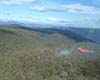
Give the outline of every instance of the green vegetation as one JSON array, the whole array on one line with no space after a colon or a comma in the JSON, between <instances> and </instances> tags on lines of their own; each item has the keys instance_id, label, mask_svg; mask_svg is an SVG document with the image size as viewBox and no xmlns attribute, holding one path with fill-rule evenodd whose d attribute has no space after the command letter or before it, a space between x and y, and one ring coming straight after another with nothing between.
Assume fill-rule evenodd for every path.
<instances>
[{"instance_id":1,"label":"green vegetation","mask_svg":"<svg viewBox=\"0 0 100 80\"><path fill-rule=\"evenodd\" d=\"M75 41L60 34L44 34L37 32L33 31L33 32L18 28L2 28L1 26L0 31L0 80L100 80L100 58L92 60L87 61L78 59L77 60L74 56L70 57L66 56L62 56L58 55L56 50L59 48L63 49L64 48L68 48L70 49L75 43ZM49 48L51 49L53 50L49 50Z\"/></svg>"},{"instance_id":2,"label":"green vegetation","mask_svg":"<svg viewBox=\"0 0 100 80\"><path fill-rule=\"evenodd\" d=\"M7 52L13 53L10 51L16 52L20 50L31 49L38 49L36 48L40 49L43 48L41 49L46 48L53 48L51 49L56 48L68 48L72 47L72 46L75 42L75 41L64 36L58 33L56 34L45 34L38 32L34 31L30 31L18 28L0 28L0 50L2 50L1 53L9 53ZM69 44L70 42L70 46ZM69 45L66 45L67 44Z\"/></svg>"}]
</instances>

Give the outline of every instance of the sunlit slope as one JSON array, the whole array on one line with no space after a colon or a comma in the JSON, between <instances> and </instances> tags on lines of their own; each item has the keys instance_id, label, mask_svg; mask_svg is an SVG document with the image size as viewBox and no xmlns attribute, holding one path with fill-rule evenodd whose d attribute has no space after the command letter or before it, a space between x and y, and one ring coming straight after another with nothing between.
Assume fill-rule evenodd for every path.
<instances>
[{"instance_id":1,"label":"sunlit slope","mask_svg":"<svg viewBox=\"0 0 100 80\"><path fill-rule=\"evenodd\" d=\"M65 37L65 36L58 33L50 34L41 33L36 31L29 31L24 29L18 28L7 28L7 27L5 28L1 27L0 30L0 49L1 53L6 53L7 51L7 53L11 52L15 52L26 49L36 49L41 48L39 49L46 48L71 48L72 46L75 42L75 41L67 37Z\"/></svg>"}]
</instances>

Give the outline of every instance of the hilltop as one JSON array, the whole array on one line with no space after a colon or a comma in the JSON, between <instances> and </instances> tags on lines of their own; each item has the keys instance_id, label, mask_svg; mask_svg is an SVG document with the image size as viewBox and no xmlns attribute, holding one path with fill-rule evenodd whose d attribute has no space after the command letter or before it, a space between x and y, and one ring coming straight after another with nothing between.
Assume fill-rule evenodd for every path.
<instances>
[{"instance_id":1,"label":"hilltop","mask_svg":"<svg viewBox=\"0 0 100 80\"><path fill-rule=\"evenodd\" d=\"M76 41L72 39L67 36L65 36L54 30L40 29L40 28L38 29L38 28L31 31L29 29L23 28L17 25L14 26L18 26L16 27L11 26L9 27L0 27L0 50L1 48L2 52L17 51L25 49L34 49L39 48L37 49L41 48L39 49L44 48L53 48L51 49L56 48L71 48L74 43L75 45ZM38 31L40 30L42 31ZM44 30L44 33L43 31Z\"/></svg>"},{"instance_id":2,"label":"hilltop","mask_svg":"<svg viewBox=\"0 0 100 80\"><path fill-rule=\"evenodd\" d=\"M95 43L90 39L86 38L74 32L67 29L49 28L31 28L27 27L17 24L11 24L9 25L1 25L0 28L0 79L5 80L91 80L100 80L100 60L99 56L92 60L85 60L85 58L81 59L75 55L75 54L79 53L76 50L74 56L73 53L70 57L70 55L59 55L57 50L59 50L66 49L71 50L73 46L81 42L91 42ZM98 53L99 55L99 50Z\"/></svg>"}]
</instances>

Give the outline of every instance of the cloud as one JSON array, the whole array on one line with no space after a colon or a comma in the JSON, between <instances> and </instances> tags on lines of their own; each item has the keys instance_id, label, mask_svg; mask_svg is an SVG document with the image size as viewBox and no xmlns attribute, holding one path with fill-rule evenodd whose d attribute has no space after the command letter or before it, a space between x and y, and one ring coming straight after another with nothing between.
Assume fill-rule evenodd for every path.
<instances>
[{"instance_id":1,"label":"cloud","mask_svg":"<svg viewBox=\"0 0 100 80\"><path fill-rule=\"evenodd\" d=\"M18 20L30 22L39 22L44 20L38 17L33 16L35 17L22 16L24 17L21 16L16 18L18 18Z\"/></svg>"},{"instance_id":2,"label":"cloud","mask_svg":"<svg viewBox=\"0 0 100 80\"><path fill-rule=\"evenodd\" d=\"M87 6L79 4L73 4L71 5L67 5L65 6L68 10L70 12L78 13L82 13L89 14L87 13L92 14L100 14L100 8L99 8L92 6Z\"/></svg>"},{"instance_id":3,"label":"cloud","mask_svg":"<svg viewBox=\"0 0 100 80\"><path fill-rule=\"evenodd\" d=\"M78 4L69 4L67 5L53 6L32 6L31 9L35 11L44 12L50 11L53 12L66 12L75 13L88 14L100 14L100 8L98 8L94 6L90 6Z\"/></svg>"},{"instance_id":4,"label":"cloud","mask_svg":"<svg viewBox=\"0 0 100 80\"><path fill-rule=\"evenodd\" d=\"M32 6L31 9L35 11L44 12L50 10L46 7L40 6Z\"/></svg>"},{"instance_id":5,"label":"cloud","mask_svg":"<svg viewBox=\"0 0 100 80\"><path fill-rule=\"evenodd\" d=\"M50 17L44 20L54 22L64 23L67 23L69 21L65 20L52 17Z\"/></svg>"},{"instance_id":6,"label":"cloud","mask_svg":"<svg viewBox=\"0 0 100 80\"><path fill-rule=\"evenodd\" d=\"M57 22L61 20L56 18L50 17L52 18L48 18L45 20L50 21L56 21Z\"/></svg>"},{"instance_id":7,"label":"cloud","mask_svg":"<svg viewBox=\"0 0 100 80\"><path fill-rule=\"evenodd\" d=\"M37 1L40 1L38 0L1 0L0 3L1 4L10 5L15 4L20 5L26 3L33 3Z\"/></svg>"},{"instance_id":8,"label":"cloud","mask_svg":"<svg viewBox=\"0 0 100 80\"><path fill-rule=\"evenodd\" d=\"M86 27L89 28L87 27L94 28L100 28L99 24L100 26L100 19L95 19L83 18L85 19L76 20L71 22L74 26L81 27Z\"/></svg>"},{"instance_id":9,"label":"cloud","mask_svg":"<svg viewBox=\"0 0 100 80\"><path fill-rule=\"evenodd\" d=\"M41 22L54 23L58 23L66 25L68 25L72 26L70 25L74 26L78 26L79 27L80 26L81 27L85 26L83 27L89 27L94 28L99 27L100 23L100 19L86 19L74 20L76 21L72 20L72 21L67 20L54 17L42 18L37 17L33 16L35 17L19 17L20 20L26 21L29 22L27 21L32 22Z\"/></svg>"},{"instance_id":10,"label":"cloud","mask_svg":"<svg viewBox=\"0 0 100 80\"><path fill-rule=\"evenodd\" d=\"M72 20L63 19L55 17L53 17L42 18L35 16L31 17L27 17L23 16L24 17L17 17L17 21L21 21L25 22L29 23L27 22L36 23L40 23L38 22L43 23L47 23L56 25L54 24L56 23L60 25L64 25L70 27L70 26L81 27L86 27L89 28L87 27L94 28L100 28L99 24L100 26L100 19L99 18L97 19L87 18L81 19L77 20L79 19L74 20L70 21ZM13 17L11 18L15 20L15 18L14 19ZM6 17L5 19L7 19Z\"/></svg>"},{"instance_id":11,"label":"cloud","mask_svg":"<svg viewBox=\"0 0 100 80\"><path fill-rule=\"evenodd\" d=\"M22 16L24 17L19 17L17 18L24 21L37 22L48 22L53 23L51 22L56 23L60 23L63 24L71 22L63 19L53 17L41 18L35 16L33 17L28 17Z\"/></svg>"},{"instance_id":12,"label":"cloud","mask_svg":"<svg viewBox=\"0 0 100 80\"><path fill-rule=\"evenodd\" d=\"M56 11L60 12L58 11L65 11L66 9L61 6L51 6L53 7L49 6L32 6L31 9L35 11L43 12L52 11L56 12Z\"/></svg>"}]
</instances>

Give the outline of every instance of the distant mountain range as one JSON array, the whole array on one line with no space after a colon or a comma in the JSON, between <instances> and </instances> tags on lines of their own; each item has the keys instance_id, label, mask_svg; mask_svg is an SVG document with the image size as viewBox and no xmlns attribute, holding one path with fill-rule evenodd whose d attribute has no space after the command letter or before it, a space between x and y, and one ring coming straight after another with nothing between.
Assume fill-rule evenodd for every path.
<instances>
[{"instance_id":1,"label":"distant mountain range","mask_svg":"<svg viewBox=\"0 0 100 80\"><path fill-rule=\"evenodd\" d=\"M82 36L92 40L93 41L98 44L100 44L100 29L97 29L93 28L95 29L91 28L78 28L70 27L70 30L76 33L81 35Z\"/></svg>"},{"instance_id":2,"label":"distant mountain range","mask_svg":"<svg viewBox=\"0 0 100 80\"><path fill-rule=\"evenodd\" d=\"M13 21L0 21L0 25L4 26L5 27L11 27L20 28L32 31L36 31L47 34L59 33L65 35L63 36L67 36L76 40L77 41L88 42L86 41L93 42L99 44L100 44L100 36L99 38L100 33L100 29L88 28L81 28L75 27L68 25L67 27L65 26L58 26L46 24L42 24L32 23L24 23Z\"/></svg>"}]
</instances>

